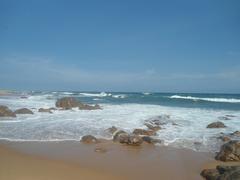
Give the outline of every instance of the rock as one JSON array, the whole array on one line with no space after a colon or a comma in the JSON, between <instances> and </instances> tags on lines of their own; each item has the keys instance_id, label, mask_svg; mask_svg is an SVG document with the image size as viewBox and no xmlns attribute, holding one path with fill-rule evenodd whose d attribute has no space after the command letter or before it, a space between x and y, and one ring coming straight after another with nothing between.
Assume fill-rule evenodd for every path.
<instances>
[{"instance_id":1,"label":"rock","mask_svg":"<svg viewBox=\"0 0 240 180\"><path fill-rule=\"evenodd\" d=\"M234 115L224 115L227 117L231 117L229 118L233 117L237 117Z\"/></svg>"},{"instance_id":2,"label":"rock","mask_svg":"<svg viewBox=\"0 0 240 180\"><path fill-rule=\"evenodd\" d=\"M224 116L222 116L217 118L220 120L231 120L231 118Z\"/></svg>"},{"instance_id":3,"label":"rock","mask_svg":"<svg viewBox=\"0 0 240 180\"><path fill-rule=\"evenodd\" d=\"M227 136L220 136L222 137L218 137L224 142L226 142L231 140L231 138Z\"/></svg>"},{"instance_id":4,"label":"rock","mask_svg":"<svg viewBox=\"0 0 240 180\"><path fill-rule=\"evenodd\" d=\"M100 147L96 147L94 151L100 153L106 153L107 151L107 149Z\"/></svg>"},{"instance_id":5,"label":"rock","mask_svg":"<svg viewBox=\"0 0 240 180\"><path fill-rule=\"evenodd\" d=\"M158 125L156 125L148 123L143 124L148 127L150 130L157 131L161 129L162 128Z\"/></svg>"},{"instance_id":6,"label":"rock","mask_svg":"<svg viewBox=\"0 0 240 180\"><path fill-rule=\"evenodd\" d=\"M37 111L39 112L43 112L52 113L52 111L48 108L44 109L46 108L41 108Z\"/></svg>"},{"instance_id":7,"label":"rock","mask_svg":"<svg viewBox=\"0 0 240 180\"><path fill-rule=\"evenodd\" d=\"M92 143L97 143L100 141L96 140L98 139L91 135L86 135L82 137L80 142L91 144Z\"/></svg>"},{"instance_id":8,"label":"rock","mask_svg":"<svg viewBox=\"0 0 240 180\"><path fill-rule=\"evenodd\" d=\"M57 100L56 105L56 107L66 109L70 109L74 107L78 107L83 104L79 102L76 98L70 97L64 97L62 98Z\"/></svg>"},{"instance_id":9,"label":"rock","mask_svg":"<svg viewBox=\"0 0 240 180\"><path fill-rule=\"evenodd\" d=\"M201 176L202 176L207 180L217 180L218 179L220 175L218 171L219 170L213 169L205 169L201 172Z\"/></svg>"},{"instance_id":10,"label":"rock","mask_svg":"<svg viewBox=\"0 0 240 180\"><path fill-rule=\"evenodd\" d=\"M133 131L133 134L137 135L141 135L152 136L156 135L156 132L152 130L137 129L136 129Z\"/></svg>"},{"instance_id":11,"label":"rock","mask_svg":"<svg viewBox=\"0 0 240 180\"><path fill-rule=\"evenodd\" d=\"M0 105L0 117L16 117L16 114L12 111L6 106Z\"/></svg>"},{"instance_id":12,"label":"rock","mask_svg":"<svg viewBox=\"0 0 240 180\"><path fill-rule=\"evenodd\" d=\"M81 104L79 106L79 110L97 110L102 108L97 104L92 106L93 105Z\"/></svg>"},{"instance_id":13,"label":"rock","mask_svg":"<svg viewBox=\"0 0 240 180\"><path fill-rule=\"evenodd\" d=\"M158 139L155 139L151 137L147 136L143 136L142 139L143 141L148 143L151 144L162 143L162 141Z\"/></svg>"},{"instance_id":14,"label":"rock","mask_svg":"<svg viewBox=\"0 0 240 180\"><path fill-rule=\"evenodd\" d=\"M143 142L142 138L140 136L136 135L130 135L128 139L128 143L126 144L131 145L138 146L142 144Z\"/></svg>"},{"instance_id":15,"label":"rock","mask_svg":"<svg viewBox=\"0 0 240 180\"><path fill-rule=\"evenodd\" d=\"M128 135L129 137L128 133L124 132L126 131L119 130L115 132L113 136L113 141L118 142L122 141L120 142L126 142L127 144L128 140Z\"/></svg>"},{"instance_id":16,"label":"rock","mask_svg":"<svg viewBox=\"0 0 240 180\"><path fill-rule=\"evenodd\" d=\"M227 126L223 125L225 124L219 121L211 123L206 127L209 128L224 128Z\"/></svg>"},{"instance_id":17,"label":"rock","mask_svg":"<svg viewBox=\"0 0 240 180\"><path fill-rule=\"evenodd\" d=\"M22 109L18 109L13 113L18 114L32 114L34 113L30 110L26 108L20 108Z\"/></svg>"},{"instance_id":18,"label":"rock","mask_svg":"<svg viewBox=\"0 0 240 180\"><path fill-rule=\"evenodd\" d=\"M234 140L232 140L221 146L220 152L215 156L216 160L227 161L240 161L240 141Z\"/></svg>"},{"instance_id":19,"label":"rock","mask_svg":"<svg viewBox=\"0 0 240 180\"><path fill-rule=\"evenodd\" d=\"M240 136L240 131L236 131L232 133L229 135L236 136Z\"/></svg>"},{"instance_id":20,"label":"rock","mask_svg":"<svg viewBox=\"0 0 240 180\"><path fill-rule=\"evenodd\" d=\"M109 128L104 131L111 133L109 134L114 134L118 129L114 126L113 126Z\"/></svg>"},{"instance_id":21,"label":"rock","mask_svg":"<svg viewBox=\"0 0 240 180\"><path fill-rule=\"evenodd\" d=\"M240 166L226 166L220 165L215 168L217 169L206 169L201 172L201 175L207 180L235 180L240 179Z\"/></svg>"}]
</instances>

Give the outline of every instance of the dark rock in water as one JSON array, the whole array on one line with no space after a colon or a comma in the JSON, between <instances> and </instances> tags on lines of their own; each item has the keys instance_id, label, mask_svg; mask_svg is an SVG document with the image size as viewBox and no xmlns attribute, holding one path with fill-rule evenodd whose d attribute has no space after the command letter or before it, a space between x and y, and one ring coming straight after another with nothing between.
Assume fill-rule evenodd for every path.
<instances>
[{"instance_id":1,"label":"dark rock in water","mask_svg":"<svg viewBox=\"0 0 240 180\"><path fill-rule=\"evenodd\" d=\"M156 135L156 132L152 130L137 129L136 129L133 131L133 134L137 135L141 135L152 136Z\"/></svg>"},{"instance_id":2,"label":"dark rock in water","mask_svg":"<svg viewBox=\"0 0 240 180\"><path fill-rule=\"evenodd\" d=\"M143 142L142 138L140 136L136 135L130 135L128 139L128 143L126 144L131 145L138 146L142 144Z\"/></svg>"},{"instance_id":3,"label":"dark rock in water","mask_svg":"<svg viewBox=\"0 0 240 180\"><path fill-rule=\"evenodd\" d=\"M95 137L91 135L86 135L82 137L80 142L91 144L92 143L98 143L99 142L96 137Z\"/></svg>"},{"instance_id":4,"label":"dark rock in water","mask_svg":"<svg viewBox=\"0 0 240 180\"><path fill-rule=\"evenodd\" d=\"M232 139L230 137L226 136L220 136L219 139L220 139L224 142L230 141Z\"/></svg>"},{"instance_id":5,"label":"dark rock in water","mask_svg":"<svg viewBox=\"0 0 240 180\"><path fill-rule=\"evenodd\" d=\"M76 98L70 97L64 97L62 98L57 100L56 104L56 108L57 107L65 109L70 109L74 107L78 107L83 104L79 102Z\"/></svg>"},{"instance_id":6,"label":"dark rock in water","mask_svg":"<svg viewBox=\"0 0 240 180\"><path fill-rule=\"evenodd\" d=\"M113 126L109 128L104 131L111 133L109 134L114 134L118 129L114 126Z\"/></svg>"},{"instance_id":7,"label":"dark rock in water","mask_svg":"<svg viewBox=\"0 0 240 180\"><path fill-rule=\"evenodd\" d=\"M234 115L224 115L227 117L231 117L229 118L233 117L237 117Z\"/></svg>"},{"instance_id":8,"label":"dark rock in water","mask_svg":"<svg viewBox=\"0 0 240 180\"><path fill-rule=\"evenodd\" d=\"M240 131L236 131L232 133L229 135L236 136L240 136Z\"/></svg>"},{"instance_id":9,"label":"dark rock in water","mask_svg":"<svg viewBox=\"0 0 240 180\"><path fill-rule=\"evenodd\" d=\"M40 112L52 113L52 111L48 108L44 109L46 108L41 108L37 111Z\"/></svg>"},{"instance_id":10,"label":"dark rock in water","mask_svg":"<svg viewBox=\"0 0 240 180\"><path fill-rule=\"evenodd\" d=\"M34 113L30 110L26 108L22 108L17 110L13 113L18 114L32 114Z\"/></svg>"},{"instance_id":11,"label":"dark rock in water","mask_svg":"<svg viewBox=\"0 0 240 180\"><path fill-rule=\"evenodd\" d=\"M80 104L79 106L79 110L94 110L101 109L101 108L98 104L94 105Z\"/></svg>"},{"instance_id":12,"label":"dark rock in water","mask_svg":"<svg viewBox=\"0 0 240 180\"><path fill-rule=\"evenodd\" d=\"M225 124L219 121L215 122L214 122L208 125L207 128L224 128L227 126L223 125Z\"/></svg>"},{"instance_id":13,"label":"dark rock in water","mask_svg":"<svg viewBox=\"0 0 240 180\"><path fill-rule=\"evenodd\" d=\"M0 105L0 117L16 117L16 114L12 111L6 106L4 106Z\"/></svg>"},{"instance_id":14,"label":"dark rock in water","mask_svg":"<svg viewBox=\"0 0 240 180\"><path fill-rule=\"evenodd\" d=\"M162 128L158 125L156 125L148 123L143 124L148 127L150 130L157 131L161 129Z\"/></svg>"},{"instance_id":15,"label":"dark rock in water","mask_svg":"<svg viewBox=\"0 0 240 180\"><path fill-rule=\"evenodd\" d=\"M206 169L201 172L201 175L207 180L236 180L240 179L240 166L226 166L220 165L215 168L217 169Z\"/></svg>"},{"instance_id":16,"label":"dark rock in water","mask_svg":"<svg viewBox=\"0 0 240 180\"><path fill-rule=\"evenodd\" d=\"M147 136L143 136L142 139L143 141L149 143L149 144L153 144L162 143L162 141L158 139L155 139L151 137Z\"/></svg>"},{"instance_id":17,"label":"dark rock in water","mask_svg":"<svg viewBox=\"0 0 240 180\"><path fill-rule=\"evenodd\" d=\"M215 156L216 160L227 161L240 161L240 141L234 140L232 140L221 146L220 152Z\"/></svg>"}]
</instances>

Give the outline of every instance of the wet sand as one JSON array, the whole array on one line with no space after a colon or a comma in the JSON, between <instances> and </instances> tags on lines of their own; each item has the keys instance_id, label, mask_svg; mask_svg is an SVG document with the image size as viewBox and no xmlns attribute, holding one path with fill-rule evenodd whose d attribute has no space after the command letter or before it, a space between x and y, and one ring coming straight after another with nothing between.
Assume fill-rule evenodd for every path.
<instances>
[{"instance_id":1,"label":"wet sand","mask_svg":"<svg viewBox=\"0 0 240 180\"><path fill-rule=\"evenodd\" d=\"M79 142L73 141L65 142L18 142L0 141L0 179L22 179L26 180L31 179L61 179L117 179L127 179L131 180L138 179L138 180L150 178L157 179L172 179L193 180L202 179L200 175L201 170L207 167L214 167L218 162L213 159L214 154L210 153L195 152L195 151L184 149L178 149L167 147L162 147L147 145L146 144L140 147L134 147L117 144L107 141L98 144L90 145L82 144ZM99 152L95 152L95 147L107 149L106 153Z\"/></svg>"}]
</instances>

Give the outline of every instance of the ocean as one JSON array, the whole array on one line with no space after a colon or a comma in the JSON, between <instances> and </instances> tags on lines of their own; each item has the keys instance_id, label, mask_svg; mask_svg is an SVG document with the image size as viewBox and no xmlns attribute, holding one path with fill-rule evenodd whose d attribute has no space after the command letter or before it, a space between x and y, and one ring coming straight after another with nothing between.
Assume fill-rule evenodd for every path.
<instances>
[{"instance_id":1,"label":"ocean","mask_svg":"<svg viewBox=\"0 0 240 180\"><path fill-rule=\"evenodd\" d=\"M156 137L164 141L161 145L172 146L178 148L185 148L192 149L196 151L213 152L217 151L223 143L219 138L222 134L229 134L240 129L240 94L207 94L185 93L152 93L144 92L140 93L112 92L62 92L54 91L50 92L34 91L29 92L18 92L13 95L4 96L0 96L0 105L7 105L10 109L14 110L25 107L31 109L35 115L19 115L15 118L0 118L0 139L12 141L68 141L70 140L79 141L82 136L89 134L103 138L112 138L105 130L111 126L115 126L128 132L132 132L136 128L146 128L144 124L146 120L157 118L163 118L164 124L160 126L163 128L158 131ZM55 107L56 99L67 96L76 97L82 102L92 104L100 104L103 110L95 110L91 111L74 109L65 111L57 110L52 113L42 113L38 112L38 108L46 108ZM212 129L206 128L207 124L221 120L227 127L225 128ZM233 137L231 139L240 139L240 137ZM166 116L171 118L164 119Z\"/></svg>"}]
</instances>

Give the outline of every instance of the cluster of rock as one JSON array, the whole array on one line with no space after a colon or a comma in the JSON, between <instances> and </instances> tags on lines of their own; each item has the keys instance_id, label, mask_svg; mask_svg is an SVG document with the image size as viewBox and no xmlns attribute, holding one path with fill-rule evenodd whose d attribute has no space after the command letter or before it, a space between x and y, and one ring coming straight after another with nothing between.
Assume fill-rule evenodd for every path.
<instances>
[{"instance_id":1,"label":"cluster of rock","mask_svg":"<svg viewBox=\"0 0 240 180\"><path fill-rule=\"evenodd\" d=\"M78 107L80 111L81 110L94 110L101 109L101 108L98 104L94 105L82 104L84 103L79 102L76 98L70 97L63 97L65 98L58 99L56 103L56 107L61 108L65 110L66 110Z\"/></svg>"},{"instance_id":2,"label":"cluster of rock","mask_svg":"<svg viewBox=\"0 0 240 180\"><path fill-rule=\"evenodd\" d=\"M80 102L75 98L71 97L63 97L65 98L58 99L56 103L56 107L65 110L71 109L77 107L80 109L78 110L94 110L101 109L101 108L98 104L94 105L92 105L84 104ZM35 114L30 109L26 108L17 109L16 111L13 111L6 106L0 105L0 117L16 117L16 114ZM40 108L39 107L38 112L49 113L53 113L51 112L58 109L55 108Z\"/></svg>"},{"instance_id":3,"label":"cluster of rock","mask_svg":"<svg viewBox=\"0 0 240 180\"><path fill-rule=\"evenodd\" d=\"M217 166L216 169L206 169L201 172L201 174L205 179L210 180L231 180L240 179L240 166ZM220 152L218 152L215 158L217 160L223 161L226 162L232 161L236 161L240 162L240 141L234 140L235 141L230 141L221 146Z\"/></svg>"},{"instance_id":4,"label":"cluster of rock","mask_svg":"<svg viewBox=\"0 0 240 180\"><path fill-rule=\"evenodd\" d=\"M216 169L206 169L201 172L201 175L207 180L236 180L240 179L240 166L217 166Z\"/></svg>"}]
</instances>

